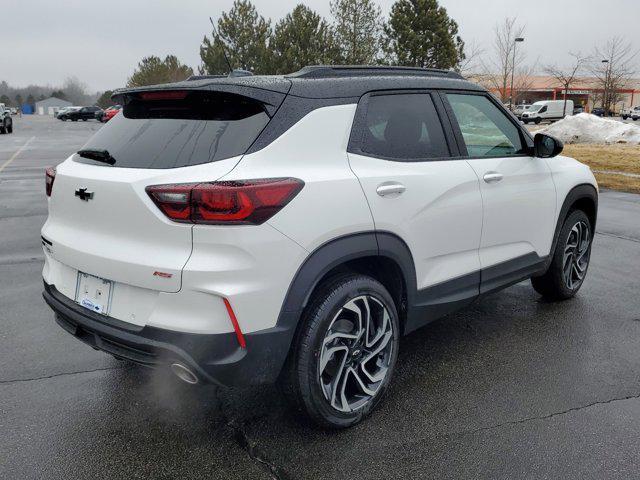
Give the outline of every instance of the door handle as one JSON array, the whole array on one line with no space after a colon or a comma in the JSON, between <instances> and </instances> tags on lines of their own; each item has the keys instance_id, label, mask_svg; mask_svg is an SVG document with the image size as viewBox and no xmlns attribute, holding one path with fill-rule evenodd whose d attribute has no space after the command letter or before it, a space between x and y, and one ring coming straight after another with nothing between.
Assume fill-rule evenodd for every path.
<instances>
[{"instance_id":1,"label":"door handle","mask_svg":"<svg viewBox=\"0 0 640 480\"><path fill-rule=\"evenodd\" d=\"M377 194L382 197L389 196L397 196L401 194L406 190L405 186L399 183L392 182L388 182L379 185L376 190Z\"/></svg>"},{"instance_id":2,"label":"door handle","mask_svg":"<svg viewBox=\"0 0 640 480\"><path fill-rule=\"evenodd\" d=\"M503 175L501 173L490 171L492 172L488 172L483 176L483 180L487 183L493 183L501 181L503 179Z\"/></svg>"}]
</instances>

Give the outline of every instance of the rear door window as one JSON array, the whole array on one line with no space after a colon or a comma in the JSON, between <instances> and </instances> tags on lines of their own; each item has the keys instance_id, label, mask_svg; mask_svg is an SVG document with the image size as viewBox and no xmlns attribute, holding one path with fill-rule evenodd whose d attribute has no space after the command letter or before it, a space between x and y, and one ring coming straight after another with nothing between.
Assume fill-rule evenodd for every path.
<instances>
[{"instance_id":1,"label":"rear door window","mask_svg":"<svg viewBox=\"0 0 640 480\"><path fill-rule=\"evenodd\" d=\"M449 157L450 154L441 123L431 96L426 93L405 93L400 94L372 95L368 101L367 110L363 128L363 136L360 148L361 154L404 161L418 161L438 158Z\"/></svg>"},{"instance_id":2,"label":"rear door window","mask_svg":"<svg viewBox=\"0 0 640 480\"><path fill-rule=\"evenodd\" d=\"M219 92L182 92L183 96L177 95L172 98L149 95L146 99L140 95L127 103L120 114L116 115L106 124L83 146L81 150L106 150L115 160L114 167L161 169L182 167L208 163L244 154L270 120L265 110L263 104L250 98L235 94ZM97 164L94 160L76 156L76 161Z\"/></svg>"}]
</instances>

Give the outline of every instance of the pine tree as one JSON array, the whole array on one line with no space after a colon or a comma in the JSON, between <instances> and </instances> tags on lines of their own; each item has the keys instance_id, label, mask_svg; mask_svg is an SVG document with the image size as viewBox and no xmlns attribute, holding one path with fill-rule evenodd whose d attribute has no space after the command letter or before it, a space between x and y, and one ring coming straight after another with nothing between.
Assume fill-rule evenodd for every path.
<instances>
[{"instance_id":1,"label":"pine tree","mask_svg":"<svg viewBox=\"0 0 640 480\"><path fill-rule=\"evenodd\" d=\"M379 59L381 32L382 32L381 9L371 0L334 0L330 5L332 15L334 19L334 29L336 40L341 52L340 63L357 65L377 63Z\"/></svg>"},{"instance_id":2,"label":"pine tree","mask_svg":"<svg viewBox=\"0 0 640 480\"><path fill-rule=\"evenodd\" d=\"M113 93L111 90L107 90L101 94L98 98L96 102L97 105L103 108L106 108L110 106L114 105L114 103L111 98L111 97Z\"/></svg>"},{"instance_id":3,"label":"pine tree","mask_svg":"<svg viewBox=\"0 0 640 480\"><path fill-rule=\"evenodd\" d=\"M180 81L184 80L193 74L192 68L180 63L176 56L169 55L163 60L155 56L144 57L139 63L137 68L127 82L127 87L133 87L158 84Z\"/></svg>"},{"instance_id":4,"label":"pine tree","mask_svg":"<svg viewBox=\"0 0 640 480\"><path fill-rule=\"evenodd\" d=\"M217 31L212 32L212 38L204 37L200 50L200 56L203 63L199 70L204 74L229 74L229 68L225 59L225 52L233 69L238 68L251 71L256 74L262 74L271 73L271 55L268 44L271 33L270 21L259 15L252 3L248 0L236 0L229 12L223 12L217 23Z\"/></svg>"},{"instance_id":5,"label":"pine tree","mask_svg":"<svg viewBox=\"0 0 640 480\"><path fill-rule=\"evenodd\" d=\"M389 54L391 61L404 66L425 67L451 69L457 66L464 57L464 43L458 33L458 24L448 16L446 9L438 4L438 0L399 0L392 6L389 20L385 28L385 33L387 38L385 51Z\"/></svg>"},{"instance_id":6,"label":"pine tree","mask_svg":"<svg viewBox=\"0 0 640 480\"><path fill-rule=\"evenodd\" d=\"M306 65L329 64L338 61L339 53L330 26L321 16L304 5L300 4L290 13L276 24L271 44L274 53L273 64L273 73L288 73L296 71Z\"/></svg>"}]
</instances>

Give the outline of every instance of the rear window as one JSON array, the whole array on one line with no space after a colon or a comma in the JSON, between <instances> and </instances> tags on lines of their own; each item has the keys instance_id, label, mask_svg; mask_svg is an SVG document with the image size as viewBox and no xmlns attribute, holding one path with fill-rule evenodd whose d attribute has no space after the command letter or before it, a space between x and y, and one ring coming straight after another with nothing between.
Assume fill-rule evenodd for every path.
<instances>
[{"instance_id":1,"label":"rear window","mask_svg":"<svg viewBox=\"0 0 640 480\"><path fill-rule=\"evenodd\" d=\"M184 167L212 162L244 154L270 120L261 102L239 95L220 92L173 92L173 98L158 98L161 93L139 94L126 103L121 113L115 116L97 132L81 150L106 150L115 161L114 167L160 169ZM75 158L77 162L106 165L77 155Z\"/></svg>"},{"instance_id":2,"label":"rear window","mask_svg":"<svg viewBox=\"0 0 640 480\"><path fill-rule=\"evenodd\" d=\"M403 161L420 161L428 159L448 157L449 151L443 130L435 107L429 94L410 93L408 94L374 95L369 100L361 149L362 154Z\"/></svg>"}]
</instances>

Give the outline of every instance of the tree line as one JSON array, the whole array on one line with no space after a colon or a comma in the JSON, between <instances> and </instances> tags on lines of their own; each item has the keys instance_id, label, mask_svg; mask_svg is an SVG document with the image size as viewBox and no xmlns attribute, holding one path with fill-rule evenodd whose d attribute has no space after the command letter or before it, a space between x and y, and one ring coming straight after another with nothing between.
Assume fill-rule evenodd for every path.
<instances>
[{"instance_id":1,"label":"tree line","mask_svg":"<svg viewBox=\"0 0 640 480\"><path fill-rule=\"evenodd\" d=\"M306 65L323 64L389 64L406 66L454 69L491 90L505 103L520 103L533 85L533 78L540 70L554 79L554 85L567 91L587 74L592 77L593 99L609 110L620 100L619 91L629 83L634 72L632 65L637 52L621 37L612 38L603 45L594 47L591 54L569 53L572 64L562 67L541 63L539 59L530 60L527 56L526 43L519 46L514 39L525 36L525 28L514 18L506 18L495 24L493 40L486 51L475 43L465 44L459 34L457 24L436 0L398 0L392 5L388 18L384 18L380 7L372 0L331 0L330 5L330 18L326 19L301 3L276 23L262 16L250 0L236 0L230 10L222 13L200 45L200 65L195 74L226 75L231 68L248 70L256 74L284 74L296 71ZM175 56L170 55L163 59L153 56L143 58L127 83L128 87L183 80L194 74L194 70L180 62Z\"/></svg>"},{"instance_id":2,"label":"tree line","mask_svg":"<svg viewBox=\"0 0 640 480\"><path fill-rule=\"evenodd\" d=\"M68 77L61 86L56 87L37 85L30 85L26 87L19 88L10 86L6 81L0 81L0 103L13 107L20 107L23 105L29 105L35 110L35 102L51 97L69 101L75 105L86 105L94 103L98 95L88 93L88 86L75 77Z\"/></svg>"},{"instance_id":3,"label":"tree line","mask_svg":"<svg viewBox=\"0 0 640 480\"><path fill-rule=\"evenodd\" d=\"M453 69L459 68L465 59L464 43L459 34L457 23L448 16L446 9L435 0L397 0L392 6L388 20L384 20L381 8L372 0L333 0L330 4L331 19L326 19L301 3L275 24L261 15L250 0L236 0L230 10L221 14L210 35L204 37L200 49L201 64L197 73L214 75L227 74L230 68L249 70L256 74L282 74L294 72L306 65L323 64L396 64L408 66ZM176 57L168 56L163 60L158 57L152 56L143 58L127 83L129 87L158 83L158 79L169 81L186 78L194 72L191 68L180 63Z\"/></svg>"}]
</instances>

